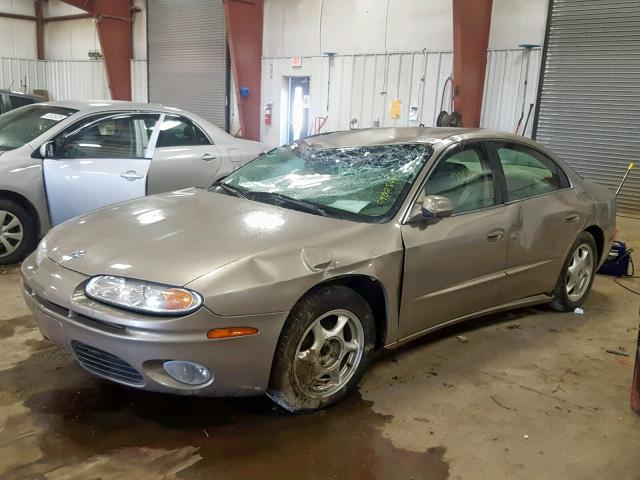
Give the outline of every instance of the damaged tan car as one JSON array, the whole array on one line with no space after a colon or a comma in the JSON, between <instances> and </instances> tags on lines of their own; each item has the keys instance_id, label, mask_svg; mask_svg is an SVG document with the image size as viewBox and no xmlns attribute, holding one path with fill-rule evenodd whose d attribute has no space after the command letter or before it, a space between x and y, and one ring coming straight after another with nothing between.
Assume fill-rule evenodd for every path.
<instances>
[{"instance_id":1,"label":"damaged tan car","mask_svg":"<svg viewBox=\"0 0 640 480\"><path fill-rule=\"evenodd\" d=\"M611 243L615 227L615 200L611 191L587 182L538 144L520 137L484 130L412 128L359 130L321 135L278 148L254 160L209 189L186 189L119 204L70 220L52 230L22 266L24 295L45 337L73 353L79 364L91 373L134 388L189 395L232 396L266 394L289 411L313 410L334 403L356 386L375 350L398 345L440 327L488 313L521 306L548 303L560 311L570 311L582 304L589 293L595 273Z\"/></svg>"}]
</instances>

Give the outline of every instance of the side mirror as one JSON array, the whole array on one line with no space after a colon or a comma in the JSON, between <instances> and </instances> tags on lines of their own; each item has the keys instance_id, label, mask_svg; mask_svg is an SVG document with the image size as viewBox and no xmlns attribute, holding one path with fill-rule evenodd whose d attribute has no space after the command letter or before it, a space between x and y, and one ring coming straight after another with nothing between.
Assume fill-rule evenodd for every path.
<instances>
[{"instance_id":1,"label":"side mirror","mask_svg":"<svg viewBox=\"0 0 640 480\"><path fill-rule=\"evenodd\" d=\"M44 159L50 158L55 158L55 153L54 142L52 141L48 141L41 145L39 149L39 153L41 158Z\"/></svg>"},{"instance_id":2,"label":"side mirror","mask_svg":"<svg viewBox=\"0 0 640 480\"><path fill-rule=\"evenodd\" d=\"M449 217L453 214L454 210L452 202L446 197L438 195L425 195L414 204L408 221L411 223L428 220L436 220Z\"/></svg>"}]
</instances>

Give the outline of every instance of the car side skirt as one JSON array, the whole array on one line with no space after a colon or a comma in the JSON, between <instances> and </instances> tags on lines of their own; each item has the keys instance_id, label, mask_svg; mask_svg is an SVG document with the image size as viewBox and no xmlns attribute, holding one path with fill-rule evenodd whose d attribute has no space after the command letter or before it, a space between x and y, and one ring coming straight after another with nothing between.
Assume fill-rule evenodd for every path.
<instances>
[{"instance_id":1,"label":"car side skirt","mask_svg":"<svg viewBox=\"0 0 640 480\"><path fill-rule=\"evenodd\" d=\"M513 309L548 303L554 300L553 295L543 294L538 295L527 297L511 302L455 318L446 322L430 327L421 331L400 339L396 342L386 345L385 348L392 349L400 346L415 339L430 333L461 322L491 314Z\"/></svg>"}]
</instances>

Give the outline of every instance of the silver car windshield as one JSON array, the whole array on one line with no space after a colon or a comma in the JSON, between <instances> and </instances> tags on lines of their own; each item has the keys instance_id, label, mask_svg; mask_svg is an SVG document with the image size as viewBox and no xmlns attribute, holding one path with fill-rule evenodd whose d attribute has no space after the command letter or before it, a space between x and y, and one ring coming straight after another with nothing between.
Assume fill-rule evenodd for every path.
<instances>
[{"instance_id":1,"label":"silver car windshield","mask_svg":"<svg viewBox=\"0 0 640 480\"><path fill-rule=\"evenodd\" d=\"M12 150L21 147L42 134L77 111L73 109L46 105L32 105L13 110L0 116L0 151Z\"/></svg>"},{"instance_id":2,"label":"silver car windshield","mask_svg":"<svg viewBox=\"0 0 640 480\"><path fill-rule=\"evenodd\" d=\"M318 148L308 145L304 140L288 146L275 149L251 162L227 177L222 184L227 190L234 189L237 193L250 199L270 203L275 199L278 205L294 208L302 206L302 202L311 207L318 207L314 213L312 208L306 208L313 213L340 215L375 221L383 221L395 214L416 177L433 152L429 144L402 144L365 146L342 148Z\"/></svg>"}]
</instances>

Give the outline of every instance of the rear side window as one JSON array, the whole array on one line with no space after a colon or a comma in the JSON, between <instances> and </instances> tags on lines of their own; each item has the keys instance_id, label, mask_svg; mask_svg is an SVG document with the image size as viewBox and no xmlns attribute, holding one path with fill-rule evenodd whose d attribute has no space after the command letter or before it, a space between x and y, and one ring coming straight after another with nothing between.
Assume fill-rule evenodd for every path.
<instances>
[{"instance_id":1,"label":"rear side window","mask_svg":"<svg viewBox=\"0 0 640 480\"><path fill-rule=\"evenodd\" d=\"M506 181L508 201L515 201L556 191L569 186L567 177L558 165L540 152L524 145L503 143L496 145L498 154Z\"/></svg>"},{"instance_id":2,"label":"rear side window","mask_svg":"<svg viewBox=\"0 0 640 480\"><path fill-rule=\"evenodd\" d=\"M11 108L14 109L35 103L34 100L31 99L27 97L24 97L16 95L9 95L9 99L11 104Z\"/></svg>"},{"instance_id":3,"label":"rear side window","mask_svg":"<svg viewBox=\"0 0 640 480\"><path fill-rule=\"evenodd\" d=\"M171 117L167 116L160 126L160 131L156 146L156 148L186 146L211 145L211 142L201 129L194 124L189 120L183 117Z\"/></svg>"}]
</instances>

